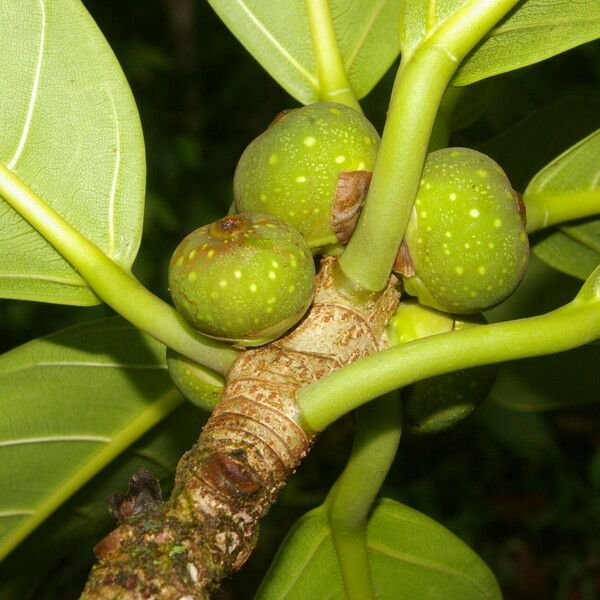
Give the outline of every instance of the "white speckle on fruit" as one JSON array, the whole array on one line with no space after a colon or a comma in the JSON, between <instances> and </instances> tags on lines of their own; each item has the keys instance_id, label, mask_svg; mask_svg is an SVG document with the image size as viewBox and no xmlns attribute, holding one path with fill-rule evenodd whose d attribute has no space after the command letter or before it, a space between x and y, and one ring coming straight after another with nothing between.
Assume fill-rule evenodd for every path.
<instances>
[{"instance_id":1,"label":"white speckle on fruit","mask_svg":"<svg viewBox=\"0 0 600 600\"><path fill-rule=\"evenodd\" d=\"M452 233L450 231L446 231L445 233L445 237L447 238L451 238L452 237Z\"/></svg>"},{"instance_id":2,"label":"white speckle on fruit","mask_svg":"<svg viewBox=\"0 0 600 600\"><path fill-rule=\"evenodd\" d=\"M193 250L189 252L188 257L189 260L192 260L194 257L196 253L196 249L193 249Z\"/></svg>"},{"instance_id":3,"label":"white speckle on fruit","mask_svg":"<svg viewBox=\"0 0 600 600\"><path fill-rule=\"evenodd\" d=\"M272 260L271 262L271 266L274 268L278 268L279 267L279 263L275 260Z\"/></svg>"},{"instance_id":4,"label":"white speckle on fruit","mask_svg":"<svg viewBox=\"0 0 600 600\"><path fill-rule=\"evenodd\" d=\"M464 244L465 249L470 249L471 247L470 242L469 244L468 242Z\"/></svg>"},{"instance_id":5,"label":"white speckle on fruit","mask_svg":"<svg viewBox=\"0 0 600 600\"><path fill-rule=\"evenodd\" d=\"M489 247L487 248L493 249L494 247L494 243L492 242L488 242L487 246Z\"/></svg>"},{"instance_id":6,"label":"white speckle on fruit","mask_svg":"<svg viewBox=\"0 0 600 600\"><path fill-rule=\"evenodd\" d=\"M237 270L235 271L234 272L234 276L236 279L240 279L242 275L241 271Z\"/></svg>"},{"instance_id":7,"label":"white speckle on fruit","mask_svg":"<svg viewBox=\"0 0 600 600\"><path fill-rule=\"evenodd\" d=\"M426 184L425 182L425 187L426 189L430 189L431 188L431 184L427 182Z\"/></svg>"},{"instance_id":8,"label":"white speckle on fruit","mask_svg":"<svg viewBox=\"0 0 600 600\"><path fill-rule=\"evenodd\" d=\"M493 222L494 227L497 228L501 227L502 223L501 219L495 219Z\"/></svg>"},{"instance_id":9,"label":"white speckle on fruit","mask_svg":"<svg viewBox=\"0 0 600 600\"><path fill-rule=\"evenodd\" d=\"M253 283L254 284L250 284L249 288L252 293L255 293L257 290L257 285Z\"/></svg>"},{"instance_id":10,"label":"white speckle on fruit","mask_svg":"<svg viewBox=\"0 0 600 600\"><path fill-rule=\"evenodd\" d=\"M480 275L484 275L486 272L486 268L484 265L480 265L477 270L477 271Z\"/></svg>"},{"instance_id":11,"label":"white speckle on fruit","mask_svg":"<svg viewBox=\"0 0 600 600\"><path fill-rule=\"evenodd\" d=\"M305 183L306 181L306 177L304 176L299 176L294 180L298 183Z\"/></svg>"},{"instance_id":12,"label":"white speckle on fruit","mask_svg":"<svg viewBox=\"0 0 600 600\"><path fill-rule=\"evenodd\" d=\"M450 255L450 250L446 249L444 251L445 256L446 255Z\"/></svg>"},{"instance_id":13,"label":"white speckle on fruit","mask_svg":"<svg viewBox=\"0 0 600 600\"><path fill-rule=\"evenodd\" d=\"M290 293L294 291L295 290L295 286L296 285L292 284L288 286L288 290Z\"/></svg>"},{"instance_id":14,"label":"white speckle on fruit","mask_svg":"<svg viewBox=\"0 0 600 600\"><path fill-rule=\"evenodd\" d=\"M421 210L420 215L422 218L426 218L427 217L427 213L426 211L422 211Z\"/></svg>"},{"instance_id":15,"label":"white speckle on fruit","mask_svg":"<svg viewBox=\"0 0 600 600\"><path fill-rule=\"evenodd\" d=\"M303 142L305 146L310 147L314 146L316 139L312 136L308 136L304 138Z\"/></svg>"},{"instance_id":16,"label":"white speckle on fruit","mask_svg":"<svg viewBox=\"0 0 600 600\"><path fill-rule=\"evenodd\" d=\"M267 200L267 195L263 193L261 194L260 195L260 200L264 202L265 201Z\"/></svg>"},{"instance_id":17,"label":"white speckle on fruit","mask_svg":"<svg viewBox=\"0 0 600 600\"><path fill-rule=\"evenodd\" d=\"M295 211L288 211L288 215L291 217L295 216L296 212L295 214Z\"/></svg>"},{"instance_id":18,"label":"white speckle on fruit","mask_svg":"<svg viewBox=\"0 0 600 600\"><path fill-rule=\"evenodd\" d=\"M207 258L212 258L214 256L215 252L212 248L211 250L209 250L207 254Z\"/></svg>"},{"instance_id":19,"label":"white speckle on fruit","mask_svg":"<svg viewBox=\"0 0 600 600\"><path fill-rule=\"evenodd\" d=\"M464 268L461 266L456 266L455 269L456 274L461 275L464 273Z\"/></svg>"},{"instance_id":20,"label":"white speckle on fruit","mask_svg":"<svg viewBox=\"0 0 600 600\"><path fill-rule=\"evenodd\" d=\"M419 206L421 203L421 201L418 197L415 202L415 205Z\"/></svg>"},{"instance_id":21,"label":"white speckle on fruit","mask_svg":"<svg viewBox=\"0 0 600 600\"><path fill-rule=\"evenodd\" d=\"M177 260L176 265L180 267L183 263L184 262L184 258L183 256L179 256L181 257Z\"/></svg>"},{"instance_id":22,"label":"white speckle on fruit","mask_svg":"<svg viewBox=\"0 0 600 600\"><path fill-rule=\"evenodd\" d=\"M274 296L272 296L267 300L267 304L269 304L270 305L275 303L276 299Z\"/></svg>"},{"instance_id":23,"label":"white speckle on fruit","mask_svg":"<svg viewBox=\"0 0 600 600\"><path fill-rule=\"evenodd\" d=\"M484 170L480 169L481 170L477 170L477 174L481 177L484 178L488 177L488 172Z\"/></svg>"},{"instance_id":24,"label":"white speckle on fruit","mask_svg":"<svg viewBox=\"0 0 600 600\"><path fill-rule=\"evenodd\" d=\"M268 308L267 306L266 312L270 314L271 313L273 312L273 307L269 306Z\"/></svg>"},{"instance_id":25,"label":"white speckle on fruit","mask_svg":"<svg viewBox=\"0 0 600 600\"><path fill-rule=\"evenodd\" d=\"M338 108L332 107L329 110L330 113L336 115L337 115L341 114L341 112Z\"/></svg>"},{"instance_id":26,"label":"white speckle on fruit","mask_svg":"<svg viewBox=\"0 0 600 600\"><path fill-rule=\"evenodd\" d=\"M456 193L453 192L449 194L449 198L451 201L455 201L457 198L457 197Z\"/></svg>"},{"instance_id":27,"label":"white speckle on fruit","mask_svg":"<svg viewBox=\"0 0 600 600\"><path fill-rule=\"evenodd\" d=\"M291 267L296 268L297 266L297 262L295 257L291 254L289 254L290 263Z\"/></svg>"},{"instance_id":28,"label":"white speckle on fruit","mask_svg":"<svg viewBox=\"0 0 600 600\"><path fill-rule=\"evenodd\" d=\"M370 145L371 144L371 140L370 137L364 135L363 140L366 145Z\"/></svg>"},{"instance_id":29,"label":"white speckle on fruit","mask_svg":"<svg viewBox=\"0 0 600 600\"><path fill-rule=\"evenodd\" d=\"M318 208L314 208L313 211L314 214L318 214L320 213L320 209Z\"/></svg>"},{"instance_id":30,"label":"white speckle on fruit","mask_svg":"<svg viewBox=\"0 0 600 600\"><path fill-rule=\"evenodd\" d=\"M476 218L477 218L480 216L480 212L478 209L474 208L472 209L471 209L469 213L471 217Z\"/></svg>"},{"instance_id":31,"label":"white speckle on fruit","mask_svg":"<svg viewBox=\"0 0 600 600\"><path fill-rule=\"evenodd\" d=\"M343 163L346 159L346 157L342 155L340 155L336 157L335 160L336 163L339 164Z\"/></svg>"},{"instance_id":32,"label":"white speckle on fruit","mask_svg":"<svg viewBox=\"0 0 600 600\"><path fill-rule=\"evenodd\" d=\"M273 165L277 163L278 158L276 154L272 154L269 156L268 163L269 165Z\"/></svg>"},{"instance_id":33,"label":"white speckle on fruit","mask_svg":"<svg viewBox=\"0 0 600 600\"><path fill-rule=\"evenodd\" d=\"M217 293L213 291L210 295L212 299L216 299L218 296L218 294Z\"/></svg>"},{"instance_id":34,"label":"white speckle on fruit","mask_svg":"<svg viewBox=\"0 0 600 600\"><path fill-rule=\"evenodd\" d=\"M194 271L192 271L188 273L188 277L189 281L195 281L197 278L197 273Z\"/></svg>"},{"instance_id":35,"label":"white speckle on fruit","mask_svg":"<svg viewBox=\"0 0 600 600\"><path fill-rule=\"evenodd\" d=\"M365 163L361 161L362 162L359 162L357 169L358 170L360 171L365 169Z\"/></svg>"},{"instance_id":36,"label":"white speckle on fruit","mask_svg":"<svg viewBox=\"0 0 600 600\"><path fill-rule=\"evenodd\" d=\"M223 279L219 281L219 285L222 289L223 288L227 287L227 280Z\"/></svg>"},{"instance_id":37,"label":"white speckle on fruit","mask_svg":"<svg viewBox=\"0 0 600 600\"><path fill-rule=\"evenodd\" d=\"M269 279L274 280L276 278L276 274L275 272L270 270L268 273L268 275Z\"/></svg>"}]
</instances>

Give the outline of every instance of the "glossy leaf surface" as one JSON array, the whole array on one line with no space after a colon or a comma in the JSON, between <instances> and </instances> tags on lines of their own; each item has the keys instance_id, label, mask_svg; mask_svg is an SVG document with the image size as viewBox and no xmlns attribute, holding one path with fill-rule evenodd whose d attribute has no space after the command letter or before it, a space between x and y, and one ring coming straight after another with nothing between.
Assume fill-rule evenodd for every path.
<instances>
[{"instance_id":1,"label":"glossy leaf surface","mask_svg":"<svg viewBox=\"0 0 600 600\"><path fill-rule=\"evenodd\" d=\"M381 499L376 506L368 525L368 548L377 597L382 600L432 600L442 598L450 600L500 599L501 595L493 574L478 556L465 544L440 524L413 509L388 499ZM346 598L325 511L321 506L308 513L297 522L282 545L257 595L255 600L303 600L309 598L323 598L342 600Z\"/></svg>"},{"instance_id":2,"label":"glossy leaf surface","mask_svg":"<svg viewBox=\"0 0 600 600\"><path fill-rule=\"evenodd\" d=\"M166 369L163 346L117 317L70 328L21 346L0 357L0 412L7 417L0 421L0 485L3 491L0 500L0 557L8 552L83 485L150 428L163 419L183 401L170 382Z\"/></svg>"},{"instance_id":3,"label":"glossy leaf surface","mask_svg":"<svg viewBox=\"0 0 600 600\"><path fill-rule=\"evenodd\" d=\"M541 198L549 202L559 202L567 204L576 201L584 201L600 205L600 129L556 158L534 177L526 189L524 195L524 203L533 202ZM587 278L600 262L600 219L591 219L583 223L561 227L559 231L543 238L534 248L534 252L550 265L570 275L583 279Z\"/></svg>"},{"instance_id":4,"label":"glossy leaf surface","mask_svg":"<svg viewBox=\"0 0 600 600\"><path fill-rule=\"evenodd\" d=\"M3 65L0 74L0 160L72 225L102 248L109 257L126 268L130 268L138 249L142 228L145 178L145 161L141 128L135 104L127 83L114 55L92 19L78 0L8 0L2 3L0 26L0 55ZM34 230L0 198L0 297L80 305L97 304L98 300L75 270Z\"/></svg>"},{"instance_id":5,"label":"glossy leaf surface","mask_svg":"<svg viewBox=\"0 0 600 600\"><path fill-rule=\"evenodd\" d=\"M523 0L483 38L481 42L466 58L460 66L453 80L453 85L466 85L488 77L530 65L600 37L600 4L594 0L575 2L571 0ZM410 55L422 40L430 36L441 23L456 11L467 4L467 0L443 0L435 3L430 0L405 1L401 25L401 49L403 55Z\"/></svg>"},{"instance_id":6,"label":"glossy leaf surface","mask_svg":"<svg viewBox=\"0 0 600 600\"><path fill-rule=\"evenodd\" d=\"M276 6L269 0L209 0L210 4L227 26L253 56L288 93L304 105L318 100L318 83L310 33L310 28L304 0L280 0ZM402 0L331 0L329 4L335 32L346 69L355 94L359 98L364 97L380 79L399 53L397 26Z\"/></svg>"}]
</instances>

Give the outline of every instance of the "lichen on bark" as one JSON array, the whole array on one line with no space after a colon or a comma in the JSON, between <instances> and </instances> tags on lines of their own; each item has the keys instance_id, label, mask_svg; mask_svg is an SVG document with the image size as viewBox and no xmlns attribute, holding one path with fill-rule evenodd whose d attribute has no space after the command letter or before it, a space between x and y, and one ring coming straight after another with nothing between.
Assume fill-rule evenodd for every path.
<instances>
[{"instance_id":1,"label":"lichen on bark","mask_svg":"<svg viewBox=\"0 0 600 600\"><path fill-rule=\"evenodd\" d=\"M170 499L128 517L96 546L97 561L82 596L85 600L155 598L179 600L205 599L224 577L240 568L253 550L256 540L258 523L275 501L280 490L310 448L314 434L303 425L296 401L298 389L354 361L386 347L385 325L395 310L398 300L395 278L382 293L359 296L343 292L337 284L337 260L325 258L318 275L314 303L303 321L288 335L264 347L243 352L229 372L221 401L206 424L196 445L183 456L177 468L174 489Z\"/></svg>"}]
</instances>

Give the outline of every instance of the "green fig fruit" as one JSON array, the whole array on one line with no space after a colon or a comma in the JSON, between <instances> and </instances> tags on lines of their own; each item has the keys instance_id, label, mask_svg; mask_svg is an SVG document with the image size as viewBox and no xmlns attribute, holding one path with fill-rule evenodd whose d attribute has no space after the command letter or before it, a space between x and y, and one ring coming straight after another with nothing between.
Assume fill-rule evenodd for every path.
<instances>
[{"instance_id":1,"label":"green fig fruit","mask_svg":"<svg viewBox=\"0 0 600 600\"><path fill-rule=\"evenodd\" d=\"M178 389L190 402L206 411L211 412L220 400L225 381L223 377L219 376L209 369L168 348L166 355L168 371L174 384Z\"/></svg>"},{"instance_id":2,"label":"green fig fruit","mask_svg":"<svg viewBox=\"0 0 600 600\"><path fill-rule=\"evenodd\" d=\"M347 241L349 232L339 234L335 222L336 212L347 212L349 203L356 221L359 207L368 187L379 144L379 136L369 121L360 113L349 107L334 103L320 102L286 112L245 149L237 166L234 178L234 197L237 211L257 211L277 216L301 232L306 238L310 247L314 249ZM345 190L338 190L338 182L343 187L351 189L350 200ZM334 209L336 194L342 207Z\"/></svg>"},{"instance_id":3,"label":"green fig fruit","mask_svg":"<svg viewBox=\"0 0 600 600\"><path fill-rule=\"evenodd\" d=\"M424 379L403 390L404 410L405 419L411 430L416 433L434 433L451 427L471 414L488 395L497 375L497 365L485 365ZM480 315L471 315L467 317L452 315L419 304L413 301L403 301L388 324L387 333L390 346L409 342L422 337L455 331L485 323L485 319Z\"/></svg>"},{"instance_id":4,"label":"green fig fruit","mask_svg":"<svg viewBox=\"0 0 600 600\"><path fill-rule=\"evenodd\" d=\"M207 336L245 346L261 345L279 337L302 317L310 305L314 291L315 268L311 252L301 234L274 216L255 213L247 213L227 216L188 235L175 250L169 266L169 286L175 306L188 322L196 329Z\"/></svg>"},{"instance_id":5,"label":"green fig fruit","mask_svg":"<svg viewBox=\"0 0 600 600\"><path fill-rule=\"evenodd\" d=\"M430 153L426 160L419 188L404 239L404 254L396 268L402 273L405 290L418 298L421 303L449 312L465 314L481 312L499 303L512 293L522 279L528 263L529 246L525 228L523 205L504 172L492 159L481 153L467 148L447 148Z\"/></svg>"}]
</instances>

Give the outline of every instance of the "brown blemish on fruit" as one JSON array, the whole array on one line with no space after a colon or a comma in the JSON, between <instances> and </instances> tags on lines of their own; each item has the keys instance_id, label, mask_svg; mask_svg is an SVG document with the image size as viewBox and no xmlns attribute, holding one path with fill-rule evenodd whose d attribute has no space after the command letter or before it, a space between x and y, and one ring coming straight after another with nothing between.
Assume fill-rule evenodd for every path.
<instances>
[{"instance_id":1,"label":"brown blemish on fruit","mask_svg":"<svg viewBox=\"0 0 600 600\"><path fill-rule=\"evenodd\" d=\"M349 240L356 225L365 196L366 197L373 172L367 171L340 172L335 194L330 222L331 227L338 239L342 244L346 244Z\"/></svg>"}]
</instances>

